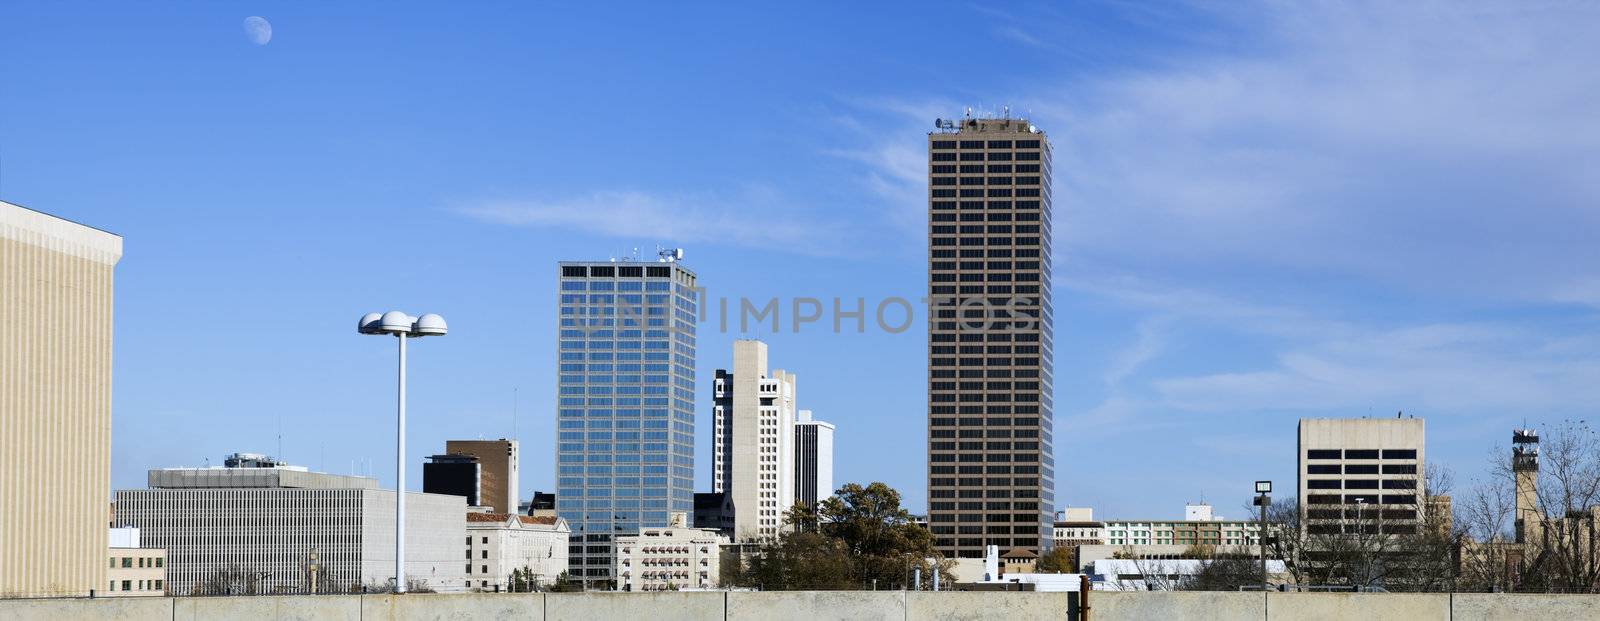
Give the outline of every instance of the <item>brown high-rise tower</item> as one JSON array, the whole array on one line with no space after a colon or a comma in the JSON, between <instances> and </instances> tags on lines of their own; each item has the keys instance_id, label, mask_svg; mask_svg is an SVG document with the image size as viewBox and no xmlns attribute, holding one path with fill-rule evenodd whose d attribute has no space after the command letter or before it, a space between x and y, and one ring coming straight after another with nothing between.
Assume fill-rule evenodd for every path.
<instances>
[{"instance_id":1,"label":"brown high-rise tower","mask_svg":"<svg viewBox=\"0 0 1600 621\"><path fill-rule=\"evenodd\" d=\"M929 526L945 556L980 557L985 545L1041 551L1049 547L1052 533L1054 477L1052 424L1051 187L1051 148L1045 134L1023 119L968 118L943 122L929 137L929 287L931 315L928 322L929 440L928 480Z\"/></svg>"}]
</instances>

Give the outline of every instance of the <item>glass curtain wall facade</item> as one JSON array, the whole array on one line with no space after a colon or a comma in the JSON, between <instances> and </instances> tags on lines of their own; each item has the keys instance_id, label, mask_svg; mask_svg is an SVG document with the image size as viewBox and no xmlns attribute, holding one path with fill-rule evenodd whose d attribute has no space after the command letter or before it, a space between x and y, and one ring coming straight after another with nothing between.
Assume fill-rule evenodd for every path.
<instances>
[{"instance_id":1,"label":"glass curtain wall facade","mask_svg":"<svg viewBox=\"0 0 1600 621\"><path fill-rule=\"evenodd\" d=\"M569 574L592 588L607 588L615 583L614 536L637 535L641 528L667 527L671 512L693 513L693 461L697 299L694 273L675 262L605 262L563 262L559 264L559 338L557 432L557 511L572 527Z\"/></svg>"}]
</instances>

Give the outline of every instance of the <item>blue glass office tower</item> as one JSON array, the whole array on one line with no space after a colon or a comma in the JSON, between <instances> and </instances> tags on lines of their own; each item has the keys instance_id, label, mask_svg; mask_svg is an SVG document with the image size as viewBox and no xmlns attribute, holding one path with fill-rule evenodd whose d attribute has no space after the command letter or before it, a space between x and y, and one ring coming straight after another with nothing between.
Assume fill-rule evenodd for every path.
<instances>
[{"instance_id":1,"label":"blue glass office tower","mask_svg":"<svg viewBox=\"0 0 1600 621\"><path fill-rule=\"evenodd\" d=\"M613 536L639 533L639 528L667 526L671 512L693 513L693 469L697 295L695 274L672 259L660 262L560 262L559 267L559 343L557 425L557 511L572 527L569 574L592 588L606 588L615 583Z\"/></svg>"}]
</instances>

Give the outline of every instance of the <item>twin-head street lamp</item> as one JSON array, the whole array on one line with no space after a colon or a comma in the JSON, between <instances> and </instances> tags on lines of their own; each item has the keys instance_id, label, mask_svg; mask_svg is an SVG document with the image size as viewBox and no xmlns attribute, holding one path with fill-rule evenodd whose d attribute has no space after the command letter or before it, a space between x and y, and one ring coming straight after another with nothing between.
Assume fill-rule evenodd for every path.
<instances>
[{"instance_id":1,"label":"twin-head street lamp","mask_svg":"<svg viewBox=\"0 0 1600 621\"><path fill-rule=\"evenodd\" d=\"M397 310L384 313L368 313L359 320L358 333L369 335L394 335L399 345L398 372L396 458L397 477L396 492L395 553L395 593L405 593L406 587L404 576L405 452L406 366L406 341L410 338L445 335L447 331L446 321L438 314L425 314L419 317L413 317Z\"/></svg>"}]
</instances>

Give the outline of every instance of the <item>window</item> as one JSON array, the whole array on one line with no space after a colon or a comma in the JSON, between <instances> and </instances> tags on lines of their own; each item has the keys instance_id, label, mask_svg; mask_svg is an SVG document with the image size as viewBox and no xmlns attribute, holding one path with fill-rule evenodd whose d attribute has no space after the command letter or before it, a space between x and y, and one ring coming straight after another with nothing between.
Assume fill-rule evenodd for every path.
<instances>
[{"instance_id":1,"label":"window","mask_svg":"<svg viewBox=\"0 0 1600 621\"><path fill-rule=\"evenodd\" d=\"M471 550L469 549L464 551L465 553L465 558L470 560L471 556Z\"/></svg>"},{"instance_id":2,"label":"window","mask_svg":"<svg viewBox=\"0 0 1600 621\"><path fill-rule=\"evenodd\" d=\"M1415 464L1384 464L1381 471L1385 474L1416 474L1417 468Z\"/></svg>"},{"instance_id":3,"label":"window","mask_svg":"<svg viewBox=\"0 0 1600 621\"><path fill-rule=\"evenodd\" d=\"M1342 453L1336 449L1331 450L1327 449L1313 449L1307 451L1307 459L1339 459Z\"/></svg>"},{"instance_id":4,"label":"window","mask_svg":"<svg viewBox=\"0 0 1600 621\"><path fill-rule=\"evenodd\" d=\"M487 550L482 550L481 553L480 558L483 559L487 559Z\"/></svg>"},{"instance_id":5,"label":"window","mask_svg":"<svg viewBox=\"0 0 1600 621\"><path fill-rule=\"evenodd\" d=\"M487 574L488 573L488 569L487 565L482 565L481 568L481 573Z\"/></svg>"},{"instance_id":6,"label":"window","mask_svg":"<svg viewBox=\"0 0 1600 621\"><path fill-rule=\"evenodd\" d=\"M1416 459L1416 450L1412 449L1387 449L1382 451L1382 459Z\"/></svg>"},{"instance_id":7,"label":"window","mask_svg":"<svg viewBox=\"0 0 1600 621\"><path fill-rule=\"evenodd\" d=\"M1350 474L1378 474L1379 468L1377 464L1352 464L1345 467L1345 473Z\"/></svg>"},{"instance_id":8,"label":"window","mask_svg":"<svg viewBox=\"0 0 1600 621\"><path fill-rule=\"evenodd\" d=\"M164 566L164 558L159 557L155 559L155 566L159 568Z\"/></svg>"},{"instance_id":9,"label":"window","mask_svg":"<svg viewBox=\"0 0 1600 621\"><path fill-rule=\"evenodd\" d=\"M122 557L121 562L121 566L124 568L133 568L132 561L133 559L130 557Z\"/></svg>"},{"instance_id":10,"label":"window","mask_svg":"<svg viewBox=\"0 0 1600 621\"><path fill-rule=\"evenodd\" d=\"M465 565L465 572L466 574L470 574L472 573L470 564ZM470 556L470 551L469 554Z\"/></svg>"},{"instance_id":11,"label":"window","mask_svg":"<svg viewBox=\"0 0 1600 621\"><path fill-rule=\"evenodd\" d=\"M1322 480L1315 479L1306 481L1308 489L1340 489L1340 481L1335 479L1328 479Z\"/></svg>"},{"instance_id":12,"label":"window","mask_svg":"<svg viewBox=\"0 0 1600 621\"><path fill-rule=\"evenodd\" d=\"M488 543L488 539L486 536L481 538L481 543L486 544Z\"/></svg>"},{"instance_id":13,"label":"window","mask_svg":"<svg viewBox=\"0 0 1600 621\"><path fill-rule=\"evenodd\" d=\"M128 591L132 590L132 580L121 580L121 591Z\"/></svg>"},{"instance_id":14,"label":"window","mask_svg":"<svg viewBox=\"0 0 1600 621\"><path fill-rule=\"evenodd\" d=\"M1345 451L1345 459L1379 459L1379 451L1375 449L1353 449Z\"/></svg>"},{"instance_id":15,"label":"window","mask_svg":"<svg viewBox=\"0 0 1600 621\"><path fill-rule=\"evenodd\" d=\"M1307 466L1307 474L1341 474L1341 466L1336 464L1311 464Z\"/></svg>"}]
</instances>

